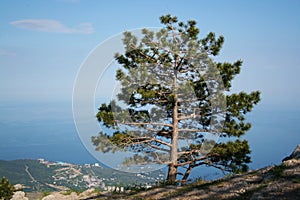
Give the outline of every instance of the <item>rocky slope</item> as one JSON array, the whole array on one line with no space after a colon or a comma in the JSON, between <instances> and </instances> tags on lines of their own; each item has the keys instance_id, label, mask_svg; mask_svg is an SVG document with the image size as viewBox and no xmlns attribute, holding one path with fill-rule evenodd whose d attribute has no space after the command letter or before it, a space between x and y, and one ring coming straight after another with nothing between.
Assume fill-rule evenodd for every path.
<instances>
[{"instance_id":1,"label":"rocky slope","mask_svg":"<svg viewBox=\"0 0 300 200\"><path fill-rule=\"evenodd\" d=\"M195 199L242 199L240 200L249 199L290 199L292 200L300 198L300 146L299 144L292 154L288 157L284 159L280 165L268 167L261 169L251 171L247 173L225 178L210 182L200 182L187 186L178 188L174 187L160 188L135 194L125 199L176 199L180 200L184 199L188 200Z\"/></svg>"},{"instance_id":2,"label":"rocky slope","mask_svg":"<svg viewBox=\"0 0 300 200\"><path fill-rule=\"evenodd\" d=\"M188 200L195 199L259 199L299 199L300 195L300 145L298 145L294 152L289 157L285 158L281 164L279 165L251 171L241 175L237 175L210 182L200 182L187 186L178 188L178 187L157 188L153 190L136 194L125 199L135 199L139 198L146 199L184 199Z\"/></svg>"},{"instance_id":3,"label":"rocky slope","mask_svg":"<svg viewBox=\"0 0 300 200\"><path fill-rule=\"evenodd\" d=\"M139 192L132 192L128 194L104 193L100 193L94 190L90 190L80 194L74 193L68 194L64 194L60 192L53 193L40 199L47 200L74 199L72 200L87 199L150 199L176 199L180 200L203 199L228 199L232 200L259 199L299 199L300 195L300 144L289 157L285 158L281 164L251 171L247 173L233 176L209 182L200 181L193 184L181 187L171 186L159 187Z\"/></svg>"}]
</instances>

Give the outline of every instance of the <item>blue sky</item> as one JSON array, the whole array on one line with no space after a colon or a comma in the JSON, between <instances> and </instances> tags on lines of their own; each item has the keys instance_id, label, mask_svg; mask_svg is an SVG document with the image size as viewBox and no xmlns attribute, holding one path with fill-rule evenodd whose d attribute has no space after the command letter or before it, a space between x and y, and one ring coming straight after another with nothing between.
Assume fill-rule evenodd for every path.
<instances>
[{"instance_id":1,"label":"blue sky","mask_svg":"<svg viewBox=\"0 0 300 200\"><path fill-rule=\"evenodd\" d=\"M225 44L217 60L233 62L238 59L245 60L241 73L234 82L234 91L241 91L261 90L263 99L262 105L294 108L299 107L300 63L300 1L295 0L277 1L266 0L262 1L205 1L201 0L179 1L164 0L140 1L134 0L130 1L64 0L46 0L42 1L34 0L19 1L13 0L2 0L0 4L0 101L5 102L71 101L73 85L79 67L92 49L107 38L126 30L144 27L160 27L158 17L164 14L170 13L178 16L180 20L195 19L198 23L202 36L211 31L225 36Z\"/></svg>"}]
</instances>

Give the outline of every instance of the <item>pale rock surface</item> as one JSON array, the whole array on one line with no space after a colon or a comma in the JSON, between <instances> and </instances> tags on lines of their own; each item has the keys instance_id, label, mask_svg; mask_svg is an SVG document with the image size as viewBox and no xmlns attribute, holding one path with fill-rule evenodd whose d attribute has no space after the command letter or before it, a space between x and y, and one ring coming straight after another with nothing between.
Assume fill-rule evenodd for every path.
<instances>
[{"instance_id":1,"label":"pale rock surface","mask_svg":"<svg viewBox=\"0 0 300 200\"><path fill-rule=\"evenodd\" d=\"M58 192L55 192L41 199L44 200L79 200L79 198L75 192L73 192L69 195L65 195Z\"/></svg>"},{"instance_id":2,"label":"pale rock surface","mask_svg":"<svg viewBox=\"0 0 300 200\"><path fill-rule=\"evenodd\" d=\"M25 193L22 191L18 191L16 192L15 192L11 200L29 200L27 199L29 198L25 197Z\"/></svg>"},{"instance_id":3,"label":"pale rock surface","mask_svg":"<svg viewBox=\"0 0 300 200\"><path fill-rule=\"evenodd\" d=\"M85 199L91 196L95 191L95 190L96 189L93 188L89 189L81 193L79 196L81 199Z\"/></svg>"}]
</instances>

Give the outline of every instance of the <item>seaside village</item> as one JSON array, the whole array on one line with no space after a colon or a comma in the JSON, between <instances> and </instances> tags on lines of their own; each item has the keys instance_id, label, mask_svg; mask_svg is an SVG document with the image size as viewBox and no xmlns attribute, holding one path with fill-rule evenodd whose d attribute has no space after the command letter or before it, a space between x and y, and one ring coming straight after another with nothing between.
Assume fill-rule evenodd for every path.
<instances>
[{"instance_id":1,"label":"seaside village","mask_svg":"<svg viewBox=\"0 0 300 200\"><path fill-rule=\"evenodd\" d=\"M93 169L98 168L104 168L98 163L90 164L78 165L57 161L56 162L48 161L42 158L38 159L39 163L47 166L48 168L53 167L60 167L55 170L55 174L52 176L53 180L53 183L47 185L60 190L68 189L60 185L67 185L61 183L68 183L68 185L75 187L83 186L87 188L97 188L102 189L106 191L113 192L121 192L119 193L125 192L125 188L123 186L111 185L105 184L105 182L113 183L117 181L116 178L105 178L97 176ZM136 177L149 178L141 174L137 174ZM152 186L148 184L141 187L147 188L151 188ZM163 173L155 179L163 179Z\"/></svg>"}]
</instances>

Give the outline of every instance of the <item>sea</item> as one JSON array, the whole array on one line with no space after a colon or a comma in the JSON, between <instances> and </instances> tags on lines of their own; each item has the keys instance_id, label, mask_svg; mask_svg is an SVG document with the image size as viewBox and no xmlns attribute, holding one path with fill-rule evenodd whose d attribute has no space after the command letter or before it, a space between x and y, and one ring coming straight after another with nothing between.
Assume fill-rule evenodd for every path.
<instances>
[{"instance_id":1,"label":"sea","mask_svg":"<svg viewBox=\"0 0 300 200\"><path fill-rule=\"evenodd\" d=\"M0 106L0 160L31 159L37 159L42 158L52 161L59 161L77 164L83 164L100 163L87 150L79 138L73 119L72 108L72 102L2 102ZM251 152L252 162L249 166L251 170L271 165L279 164L283 158L289 155L300 142L300 109L284 109L276 107L260 105L247 115L247 120L252 123L252 128L240 139L247 139L251 147ZM200 177L209 179L209 177L215 176L217 172L214 170L201 168L201 170L196 170L192 175L195 179Z\"/></svg>"}]
</instances>

